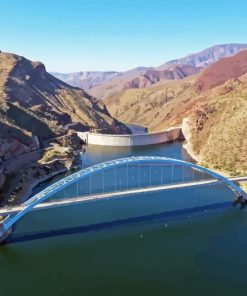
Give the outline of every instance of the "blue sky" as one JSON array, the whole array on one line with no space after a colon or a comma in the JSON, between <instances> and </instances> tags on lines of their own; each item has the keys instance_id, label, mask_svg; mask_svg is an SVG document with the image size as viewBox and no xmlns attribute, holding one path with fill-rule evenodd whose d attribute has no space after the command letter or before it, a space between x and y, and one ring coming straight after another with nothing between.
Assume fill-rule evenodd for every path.
<instances>
[{"instance_id":1,"label":"blue sky","mask_svg":"<svg viewBox=\"0 0 247 296\"><path fill-rule=\"evenodd\" d=\"M188 0L68 0L0 0L0 50L20 54L30 59L43 61L49 71L70 72L85 70L125 70L139 66L157 66L168 60L184 56L189 53L196 52L215 44L236 42L237 43L247 43L247 0L228 1L218 0L212 1Z\"/></svg>"}]
</instances>

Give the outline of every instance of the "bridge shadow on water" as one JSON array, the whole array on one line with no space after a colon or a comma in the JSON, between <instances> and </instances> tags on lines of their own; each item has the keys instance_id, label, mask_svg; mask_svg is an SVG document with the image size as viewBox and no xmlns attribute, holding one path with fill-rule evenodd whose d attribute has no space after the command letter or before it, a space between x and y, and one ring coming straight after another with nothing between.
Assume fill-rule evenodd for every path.
<instances>
[{"instance_id":1,"label":"bridge shadow on water","mask_svg":"<svg viewBox=\"0 0 247 296\"><path fill-rule=\"evenodd\" d=\"M113 160L84 169L69 176L48 187L25 202L20 211L9 213L3 224L5 229L11 229L12 225L17 225L7 243L14 243L46 238L101 230L128 224L149 221L154 221L160 219L167 220L182 219L192 215L204 215L209 212L222 210L230 205L234 194L239 196L242 192L238 186L222 176L197 165L179 160L152 156L140 156ZM43 202L49 204L46 209L41 207ZM37 212L33 210L36 206L40 206ZM21 218L27 215L27 220Z\"/></svg>"},{"instance_id":2,"label":"bridge shadow on water","mask_svg":"<svg viewBox=\"0 0 247 296\"><path fill-rule=\"evenodd\" d=\"M162 221L166 223L170 221L183 221L187 219L199 218L219 213L225 210L231 206L233 202L227 201L223 202L209 205L195 207L193 208L188 208L160 213L122 219L109 222L100 223L88 225L84 225L71 227L52 230L42 231L37 232L23 233L15 234L6 240L5 244L13 244L55 237L66 236L71 235L80 234L92 231L100 231L118 227L135 223L147 223Z\"/></svg>"}]
</instances>

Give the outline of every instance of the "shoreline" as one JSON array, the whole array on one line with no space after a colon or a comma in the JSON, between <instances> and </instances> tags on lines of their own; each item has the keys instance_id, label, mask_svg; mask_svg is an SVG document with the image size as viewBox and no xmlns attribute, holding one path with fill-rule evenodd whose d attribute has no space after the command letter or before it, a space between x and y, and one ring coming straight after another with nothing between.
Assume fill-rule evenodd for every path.
<instances>
[{"instance_id":1,"label":"shoreline","mask_svg":"<svg viewBox=\"0 0 247 296\"><path fill-rule=\"evenodd\" d=\"M204 165L200 164L199 158L195 156L195 155L192 151L189 146L188 140L186 139L185 143L183 145L183 149L185 149L188 154L194 161L202 166ZM215 169L210 166L208 168L212 171L221 175L227 178L231 178L232 177L230 172L223 170L219 170ZM238 182L238 186L247 193L247 181L240 181L242 182Z\"/></svg>"},{"instance_id":2,"label":"shoreline","mask_svg":"<svg viewBox=\"0 0 247 296\"><path fill-rule=\"evenodd\" d=\"M189 146L189 143L187 139L186 138L182 146L183 148L184 149L185 149L189 156L197 163L199 163L199 159L193 152Z\"/></svg>"},{"instance_id":3,"label":"shoreline","mask_svg":"<svg viewBox=\"0 0 247 296\"><path fill-rule=\"evenodd\" d=\"M183 149L185 149L188 154L196 163L201 165L201 166L205 167L199 157L200 156L195 155L195 154L192 149L190 143L191 133L188 124L188 118L184 118L182 125L182 132L184 136L185 140L185 141L183 144ZM232 177L231 172L224 170L222 170L216 169L209 165L208 168L212 171L221 175L227 178L228 178ZM240 187L245 191L247 192L247 181L241 181L243 182L239 182L239 187ZM240 174L239 177L241 176Z\"/></svg>"},{"instance_id":4,"label":"shoreline","mask_svg":"<svg viewBox=\"0 0 247 296\"><path fill-rule=\"evenodd\" d=\"M28 196L26 199L22 198L19 199L22 203L29 199L31 197L33 189L37 186L50 179L64 173L68 171L68 169L64 169L66 168L62 169L52 172L49 174L37 180L38 179L34 179L30 184L28 188L24 191L23 195Z\"/></svg>"},{"instance_id":5,"label":"shoreline","mask_svg":"<svg viewBox=\"0 0 247 296\"><path fill-rule=\"evenodd\" d=\"M64 168L63 168L56 171L54 171L47 175L43 176L40 178L32 181L28 187L23 194L23 196L29 197L27 198L22 197L17 201L19 202L24 202L30 198L34 189L41 184L52 178L60 175L69 171L68 169ZM184 121L182 126L180 126L171 127L165 131L171 131L175 129L176 128L180 128L185 139L182 144L182 147L186 152L191 159L196 163L206 167L206 166L201 164L200 162L200 158L195 154L191 148L190 141L191 134L188 128L188 126L186 126L186 122L185 123ZM209 169L213 171L222 175L227 178L232 177L230 173L226 171L222 170L217 170L213 168L210 166L208 166Z\"/></svg>"},{"instance_id":6,"label":"shoreline","mask_svg":"<svg viewBox=\"0 0 247 296\"><path fill-rule=\"evenodd\" d=\"M32 192L35 188L43 183L44 183L50 179L54 179L53 178L58 176L67 172L73 171L73 168L67 169L69 168L65 168L58 170L54 171L49 174L45 176L44 176L38 180L34 180L31 184L31 185L27 190L26 192L28 196L29 197L25 200L23 201L22 199L22 202L24 202L30 198L32 197ZM82 166L81 161L80 159L80 164L82 168ZM62 159L66 161L68 159Z\"/></svg>"}]
</instances>

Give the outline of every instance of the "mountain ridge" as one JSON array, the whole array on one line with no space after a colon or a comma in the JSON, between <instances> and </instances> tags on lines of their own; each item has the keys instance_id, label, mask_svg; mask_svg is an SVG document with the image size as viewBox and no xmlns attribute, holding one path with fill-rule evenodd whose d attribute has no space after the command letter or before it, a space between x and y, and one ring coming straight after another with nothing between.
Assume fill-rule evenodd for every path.
<instances>
[{"instance_id":1,"label":"mountain ridge","mask_svg":"<svg viewBox=\"0 0 247 296\"><path fill-rule=\"evenodd\" d=\"M215 45L203 50L200 52L188 55L182 58L169 61L157 67L138 67L128 71L114 73L111 77L110 75L102 79L93 79L89 81L83 81L87 84L84 88L92 95L98 98L103 99L116 93L131 88L137 88L148 87L153 84L158 83L163 80L182 79L196 74L217 61L222 58L231 56L242 50L247 49L247 44L242 44L233 43L229 44L223 44ZM60 74L60 79L61 78L68 83L70 83L69 78L71 74ZM74 80L72 78L72 84L83 88L83 83L76 82L76 73ZM155 79L150 78L150 73L153 71ZM185 69L186 69L183 74L179 68L179 67ZM56 72L54 76L59 76Z\"/></svg>"},{"instance_id":2,"label":"mountain ridge","mask_svg":"<svg viewBox=\"0 0 247 296\"><path fill-rule=\"evenodd\" d=\"M212 168L224 170L232 174L247 174L247 144L246 140L247 128L247 50L243 50L232 57L222 59L217 62L197 75L186 78L182 80L165 81L145 88L135 89L128 89L112 96L107 97L104 101L112 115L121 120L127 123L131 122L144 125L152 131L160 131L178 125L182 125L188 144L187 146L190 153L196 156L201 163ZM198 88L198 84L207 86L204 88Z\"/></svg>"},{"instance_id":3,"label":"mountain ridge","mask_svg":"<svg viewBox=\"0 0 247 296\"><path fill-rule=\"evenodd\" d=\"M190 54L182 58L169 61L159 66L158 69L161 69L165 68L170 65L175 64L183 64L190 65L195 67L199 67L206 68L216 62L222 58L224 58L232 56L242 50L247 49L247 44L229 43L231 44L222 44L214 45L203 50L199 52Z\"/></svg>"},{"instance_id":4,"label":"mountain ridge","mask_svg":"<svg viewBox=\"0 0 247 296\"><path fill-rule=\"evenodd\" d=\"M121 128L125 129L123 125L114 120L109 114L104 104L100 101L92 97L80 88L72 87L49 74L42 63L38 62L32 62L20 56L7 53L0 53L0 69L2 69L0 76L0 86L1 100L10 103L20 106L40 115L40 112L44 112L43 117L50 121L54 120L61 126L75 121L79 121L81 125L82 129L97 129L102 131L107 130L114 132L114 125L116 125L116 132L121 132Z\"/></svg>"},{"instance_id":5,"label":"mountain ridge","mask_svg":"<svg viewBox=\"0 0 247 296\"><path fill-rule=\"evenodd\" d=\"M40 62L33 62L23 57L9 53L0 52L0 178L0 203L14 203L23 201L28 198L34 186L43 181L57 174L65 172L80 165L80 160L76 151L82 151L83 142L72 129L105 133L130 133L129 129L123 124L113 118L102 101L92 97L80 88L73 87L47 73L45 66ZM72 126L65 128L71 123L76 123L76 127Z\"/></svg>"}]
</instances>

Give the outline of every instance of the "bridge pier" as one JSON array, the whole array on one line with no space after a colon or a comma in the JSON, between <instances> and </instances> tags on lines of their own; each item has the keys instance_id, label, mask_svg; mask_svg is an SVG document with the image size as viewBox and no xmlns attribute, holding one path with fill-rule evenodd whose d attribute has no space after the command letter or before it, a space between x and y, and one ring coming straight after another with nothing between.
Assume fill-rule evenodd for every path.
<instances>
[{"instance_id":1,"label":"bridge pier","mask_svg":"<svg viewBox=\"0 0 247 296\"><path fill-rule=\"evenodd\" d=\"M244 209L247 205L247 195L238 195L237 199L233 202L233 206L240 205L240 209Z\"/></svg>"},{"instance_id":2,"label":"bridge pier","mask_svg":"<svg viewBox=\"0 0 247 296\"><path fill-rule=\"evenodd\" d=\"M2 225L1 224L0 231L0 245L4 244L4 243L8 237L10 237L12 233L12 226L10 229L6 230L4 229Z\"/></svg>"},{"instance_id":3,"label":"bridge pier","mask_svg":"<svg viewBox=\"0 0 247 296\"><path fill-rule=\"evenodd\" d=\"M3 222L4 220L7 216L0 216L0 246L2 243L3 245L5 241L12 233L12 227L8 228L10 229L5 229L4 226Z\"/></svg>"}]
</instances>

